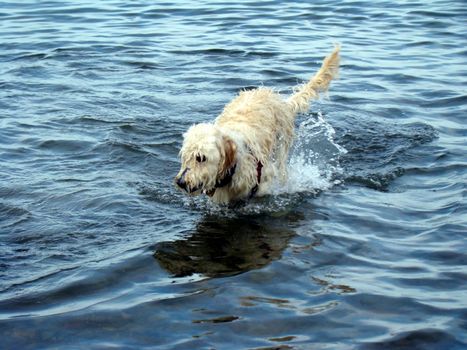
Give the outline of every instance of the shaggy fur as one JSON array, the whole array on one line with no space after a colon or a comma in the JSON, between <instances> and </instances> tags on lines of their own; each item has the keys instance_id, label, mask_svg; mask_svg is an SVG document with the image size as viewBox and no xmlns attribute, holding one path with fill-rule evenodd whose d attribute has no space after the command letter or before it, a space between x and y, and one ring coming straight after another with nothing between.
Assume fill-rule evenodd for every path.
<instances>
[{"instance_id":1,"label":"shaggy fur","mask_svg":"<svg viewBox=\"0 0 467 350\"><path fill-rule=\"evenodd\" d=\"M203 123L192 126L184 135L184 139L180 154L182 166L175 180L177 185L191 195L208 194L215 202L226 203L267 194L274 181L286 182L287 176L286 166L289 150L293 141L295 116L308 110L311 100L318 98L319 93L327 90L332 79L337 76L339 64L339 46L324 60L320 69L309 82L296 89L295 93L286 100L271 89L262 87L254 90L244 91L226 106L213 123Z\"/></svg>"}]
</instances>

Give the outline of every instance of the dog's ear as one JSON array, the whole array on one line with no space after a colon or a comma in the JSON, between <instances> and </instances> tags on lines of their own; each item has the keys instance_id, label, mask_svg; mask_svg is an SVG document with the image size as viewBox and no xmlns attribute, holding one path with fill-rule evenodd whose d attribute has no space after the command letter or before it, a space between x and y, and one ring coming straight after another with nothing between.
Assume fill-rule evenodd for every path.
<instances>
[{"instance_id":1,"label":"dog's ear","mask_svg":"<svg viewBox=\"0 0 467 350\"><path fill-rule=\"evenodd\" d=\"M224 137L223 141L224 145L224 161L222 167L222 172L226 172L227 171L235 164L236 160L237 147L234 141L229 138L225 137Z\"/></svg>"}]
</instances>

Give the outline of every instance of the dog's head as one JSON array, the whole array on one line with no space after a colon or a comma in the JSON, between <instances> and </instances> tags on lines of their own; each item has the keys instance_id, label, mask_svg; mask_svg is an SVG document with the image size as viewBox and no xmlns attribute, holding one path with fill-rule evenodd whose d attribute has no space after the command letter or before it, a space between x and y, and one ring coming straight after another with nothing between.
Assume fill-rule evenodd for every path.
<instances>
[{"instance_id":1,"label":"dog's head","mask_svg":"<svg viewBox=\"0 0 467 350\"><path fill-rule=\"evenodd\" d=\"M178 174L175 178L176 185L183 190L192 195L198 195L202 193L212 193L220 179L224 178L229 170L236 164L236 146L233 140L224 135L219 129L212 124L203 123L192 126L184 135L184 139L182 147L180 151L181 164L181 168Z\"/></svg>"}]
</instances>

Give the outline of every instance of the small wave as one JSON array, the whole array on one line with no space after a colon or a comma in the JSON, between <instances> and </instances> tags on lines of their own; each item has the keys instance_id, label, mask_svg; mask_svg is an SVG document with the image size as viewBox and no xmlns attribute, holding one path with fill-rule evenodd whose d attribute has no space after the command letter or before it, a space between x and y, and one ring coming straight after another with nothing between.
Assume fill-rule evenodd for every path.
<instances>
[{"instance_id":1,"label":"small wave","mask_svg":"<svg viewBox=\"0 0 467 350\"><path fill-rule=\"evenodd\" d=\"M175 191L175 189L172 189L173 185L171 182L169 184L160 182L161 183L145 184L136 184L140 195L144 196L147 200L156 202L160 204L167 205L180 205L185 206L182 204L186 203L181 194L179 196Z\"/></svg>"},{"instance_id":2,"label":"small wave","mask_svg":"<svg viewBox=\"0 0 467 350\"><path fill-rule=\"evenodd\" d=\"M18 224L31 218L33 213L23 208L0 202L0 217L1 221L0 228L4 228L3 229L14 226Z\"/></svg>"},{"instance_id":3,"label":"small wave","mask_svg":"<svg viewBox=\"0 0 467 350\"><path fill-rule=\"evenodd\" d=\"M46 140L41 142L38 146L41 149L53 152L67 153L72 152L82 152L90 150L95 143L91 141L66 139L56 139L54 140Z\"/></svg>"},{"instance_id":4,"label":"small wave","mask_svg":"<svg viewBox=\"0 0 467 350\"><path fill-rule=\"evenodd\" d=\"M33 61L40 60L44 59L48 57L48 55L44 53L32 52L31 53L27 53L13 58L12 61L28 60Z\"/></svg>"},{"instance_id":5,"label":"small wave","mask_svg":"<svg viewBox=\"0 0 467 350\"><path fill-rule=\"evenodd\" d=\"M189 50L173 50L169 52L173 54L184 55L201 55L218 56L241 57L266 57L264 58L273 57L277 54L270 52L266 51L244 50L234 49L212 48L205 48L207 49Z\"/></svg>"},{"instance_id":6,"label":"small wave","mask_svg":"<svg viewBox=\"0 0 467 350\"><path fill-rule=\"evenodd\" d=\"M355 182L376 190L386 191L389 187L393 180L403 175L408 168L408 161L417 156L414 150L418 147L434 140L437 136L437 132L432 126L422 123L396 124L373 119L368 116L356 116L348 113L337 131L337 142L347 150L340 159L340 165L343 170L342 180L346 182Z\"/></svg>"},{"instance_id":7,"label":"small wave","mask_svg":"<svg viewBox=\"0 0 467 350\"><path fill-rule=\"evenodd\" d=\"M347 177L345 181L356 183L375 190L382 191L387 191L392 181L401 176L405 173L404 169L400 167L396 167L395 169L381 173L372 173L370 172L363 175L352 175Z\"/></svg>"},{"instance_id":8,"label":"small wave","mask_svg":"<svg viewBox=\"0 0 467 350\"><path fill-rule=\"evenodd\" d=\"M456 339L453 335L448 332L442 330L429 328L423 328L425 329L416 330L396 335L382 341L364 344L360 349L367 350L371 350L376 349L380 350L399 349L460 349L465 348L465 344Z\"/></svg>"},{"instance_id":9,"label":"small wave","mask_svg":"<svg viewBox=\"0 0 467 350\"><path fill-rule=\"evenodd\" d=\"M456 107L465 106L465 105L467 101L467 95L459 95L457 96L445 98L426 101L423 105L424 107L437 108Z\"/></svg>"}]
</instances>

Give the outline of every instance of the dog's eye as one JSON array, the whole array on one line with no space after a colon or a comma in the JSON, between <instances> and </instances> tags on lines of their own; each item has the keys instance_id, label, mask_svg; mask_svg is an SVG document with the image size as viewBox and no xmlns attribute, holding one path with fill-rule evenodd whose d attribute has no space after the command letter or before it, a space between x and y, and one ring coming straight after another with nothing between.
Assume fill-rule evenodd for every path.
<instances>
[{"instance_id":1,"label":"dog's eye","mask_svg":"<svg viewBox=\"0 0 467 350\"><path fill-rule=\"evenodd\" d=\"M197 155L196 157L196 161L200 163L201 162L205 162L207 160L205 156L203 155Z\"/></svg>"}]
</instances>

